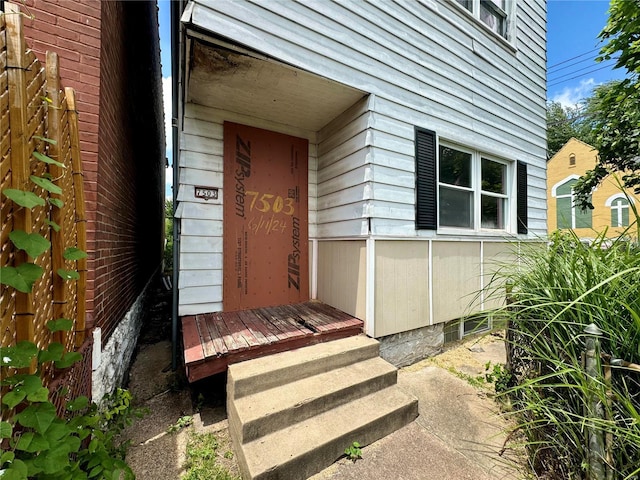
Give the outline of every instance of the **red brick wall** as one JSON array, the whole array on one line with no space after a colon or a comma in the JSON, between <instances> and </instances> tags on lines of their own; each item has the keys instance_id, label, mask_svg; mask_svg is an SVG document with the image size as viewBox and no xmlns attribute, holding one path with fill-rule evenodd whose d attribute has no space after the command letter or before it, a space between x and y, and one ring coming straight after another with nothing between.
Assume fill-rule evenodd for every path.
<instances>
[{"instance_id":1,"label":"red brick wall","mask_svg":"<svg viewBox=\"0 0 640 480\"><path fill-rule=\"evenodd\" d=\"M127 2L84 0L27 0L26 7L36 18L25 22L27 42L41 59L49 49L59 54L63 85L75 88L78 103L87 215L88 244L87 325L103 327L103 344L135 300L161 260L164 154L157 16L155 2Z\"/></svg>"},{"instance_id":2,"label":"red brick wall","mask_svg":"<svg viewBox=\"0 0 640 480\"><path fill-rule=\"evenodd\" d=\"M77 108L79 112L79 125L81 152L83 166L87 224L87 249L89 254L87 280L87 326L92 327L92 313L94 305L93 290L95 279L94 254L95 250L98 167L98 148L100 71L101 2L97 0L76 1L26 0L26 7L21 10L34 17L32 20L25 18L24 23L27 42L41 61L45 60L46 51L55 51L59 57L62 85L74 88L76 92Z\"/></svg>"}]
</instances>

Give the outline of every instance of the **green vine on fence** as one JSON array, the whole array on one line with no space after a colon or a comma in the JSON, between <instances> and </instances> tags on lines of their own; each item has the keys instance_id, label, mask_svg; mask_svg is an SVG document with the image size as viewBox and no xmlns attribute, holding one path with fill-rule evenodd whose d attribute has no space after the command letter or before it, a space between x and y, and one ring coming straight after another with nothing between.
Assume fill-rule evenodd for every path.
<instances>
[{"instance_id":1,"label":"green vine on fence","mask_svg":"<svg viewBox=\"0 0 640 480\"><path fill-rule=\"evenodd\" d=\"M52 364L56 370L68 368L83 358L79 352L66 351L62 342L51 342L44 349L29 341L21 341L13 345L0 347L0 368L9 373L0 382L3 393L1 403L0 440L2 447L0 458L0 477L4 480L21 480L30 478L63 479L131 479L136 477L124 460L127 444L115 442L117 435L141 413L131 406L131 396L127 391L118 389L101 409L84 395L66 402L64 415L59 415L55 406L50 399L50 391L43 383L41 375ZM0 283L24 294L30 294L36 281L42 278L45 270L34 261L51 248L51 241L39 233L28 233L23 230L13 230L8 237L16 249L24 251L32 261L26 261L15 266L0 266ZM51 198L51 194L60 195L62 191L49 174L40 177L32 175L29 180L47 192L44 198L28 190L4 189L1 193L19 208L31 209L48 205L52 208L61 208L65 205L59 198ZM49 320L46 326L51 333L73 330L73 320L64 318ZM69 263L85 258L87 254L79 248L68 247L62 257ZM76 269L59 268L55 273L65 280L77 280L79 275ZM63 167L61 163L39 152L34 152L33 157L38 161ZM49 218L45 223L53 230L59 231L60 227ZM32 367L34 363L38 366L33 373L23 373ZM56 144L52 140L41 138L45 143Z\"/></svg>"},{"instance_id":2,"label":"green vine on fence","mask_svg":"<svg viewBox=\"0 0 640 480\"><path fill-rule=\"evenodd\" d=\"M15 267L9 266L0 267L0 283L10 286L23 293L30 293L34 283L44 274L44 269L35 263L25 262ZM25 251L33 260L51 248L51 242L38 233L27 233L22 230L13 230L9 236L10 240L17 249ZM28 190L12 189L6 189L1 192L15 204L22 208L32 209L38 206L45 206L48 202L52 207L61 208L65 205L61 199L49 197L43 198ZM42 176L31 175L30 179L33 183L49 193L58 195L62 194L62 189L53 182L49 173ZM69 261L73 261L87 257L86 253L74 247L66 249L62 257ZM65 169L65 165L37 151L32 156L37 160L50 165L55 165ZM59 268L56 273L65 280L76 280L80 277L77 271ZM47 219L47 224L57 232L60 228L52 219ZM41 138L53 146L57 143L53 140Z\"/></svg>"}]
</instances>

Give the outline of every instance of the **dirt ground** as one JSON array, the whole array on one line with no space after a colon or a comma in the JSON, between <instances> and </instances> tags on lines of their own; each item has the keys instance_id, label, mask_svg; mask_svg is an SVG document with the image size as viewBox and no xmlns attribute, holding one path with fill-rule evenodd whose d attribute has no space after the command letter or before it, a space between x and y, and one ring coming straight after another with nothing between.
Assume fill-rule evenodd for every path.
<instances>
[{"instance_id":1,"label":"dirt ground","mask_svg":"<svg viewBox=\"0 0 640 480\"><path fill-rule=\"evenodd\" d=\"M221 446L217 449L218 462L234 474L238 475L238 468L235 460L228 452L232 451L228 433L225 405L225 375L218 375L192 385L188 384L181 368L174 372L171 368L171 314L170 309L171 295L158 279L154 287L153 307L148 309L138 344L127 387L133 394L136 404L149 409L149 414L134 423L125 433L132 442L126 459L139 480L179 479L184 473L185 454L189 437L194 432L213 432ZM483 379L487 362L498 363L504 356L504 348L500 334L487 334L451 344L439 355L402 369L408 371L419 370L428 365L438 366L471 383L478 388L481 395L488 395L491 389L473 381L479 377ZM172 426L176 427L192 420L191 424L172 433L168 433Z\"/></svg>"},{"instance_id":2,"label":"dirt ground","mask_svg":"<svg viewBox=\"0 0 640 480\"><path fill-rule=\"evenodd\" d=\"M184 473L185 454L189 437L193 432L213 432L219 443L219 454L218 463L224 466L233 474L239 475L237 465L233 458L226 458L224 454L232 450L228 436L225 403L225 375L219 375L190 386L185 377L183 368L179 365L176 371L171 370L171 292L166 289L158 277L154 282L145 315L127 386L133 395L136 406L148 409L149 413L128 428L124 435L132 441L126 460L135 473L138 480L178 480ZM185 428L176 428L189 423Z\"/></svg>"}]
</instances>

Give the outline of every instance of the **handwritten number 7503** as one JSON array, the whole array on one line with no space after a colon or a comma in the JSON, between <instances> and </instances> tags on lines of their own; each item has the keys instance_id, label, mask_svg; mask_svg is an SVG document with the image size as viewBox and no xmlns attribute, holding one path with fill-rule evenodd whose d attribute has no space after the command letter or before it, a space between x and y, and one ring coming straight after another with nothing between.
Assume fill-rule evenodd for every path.
<instances>
[{"instance_id":1,"label":"handwritten number 7503","mask_svg":"<svg viewBox=\"0 0 640 480\"><path fill-rule=\"evenodd\" d=\"M249 209L251 211L255 209L263 213L271 211L275 213L282 213L286 215L294 215L295 209L293 199L289 198L284 198L279 195L268 194L255 191L245 191L246 196L253 197L251 201Z\"/></svg>"}]
</instances>

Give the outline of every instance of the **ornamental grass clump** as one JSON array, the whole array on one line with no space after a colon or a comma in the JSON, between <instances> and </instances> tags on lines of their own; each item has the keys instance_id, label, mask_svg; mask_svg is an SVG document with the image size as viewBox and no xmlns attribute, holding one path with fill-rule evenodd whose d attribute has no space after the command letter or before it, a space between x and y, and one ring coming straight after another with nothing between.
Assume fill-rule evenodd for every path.
<instances>
[{"instance_id":1,"label":"ornamental grass clump","mask_svg":"<svg viewBox=\"0 0 640 480\"><path fill-rule=\"evenodd\" d=\"M604 454L599 457L606 479L640 479L640 372L621 366L610 366L610 379L606 378L606 355L640 365L640 247L637 241L624 237L609 241L603 234L590 243L581 242L572 232L554 234L547 247L533 247L519 253L520 262L516 269L502 268L492 284L509 282L510 304L496 311L493 316L508 321L508 384L501 396L510 403L517 430L525 440L531 467L540 479L600 478L588 446L589 435L594 433L604 442ZM584 363L586 334L584 328L593 323L602 330L601 343L602 361L598 358L598 375L586 375Z\"/></svg>"}]
</instances>

